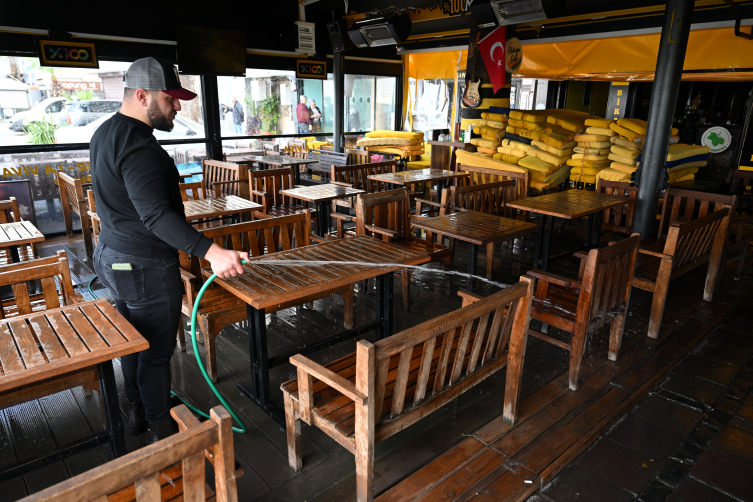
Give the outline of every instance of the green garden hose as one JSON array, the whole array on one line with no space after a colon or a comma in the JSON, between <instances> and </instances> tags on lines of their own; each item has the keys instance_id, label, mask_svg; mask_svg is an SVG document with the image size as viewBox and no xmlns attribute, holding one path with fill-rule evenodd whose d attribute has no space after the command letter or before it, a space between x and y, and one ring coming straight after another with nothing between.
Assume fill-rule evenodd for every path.
<instances>
[{"instance_id":1,"label":"green garden hose","mask_svg":"<svg viewBox=\"0 0 753 502\"><path fill-rule=\"evenodd\" d=\"M190 323L192 344L197 363L208 385L222 404L241 427L233 427L233 432L244 433L248 430L245 425L216 387L209 376L199 354L196 333L196 318L200 301L205 291L213 281L217 278L217 274L212 274L207 280L199 291L196 298L193 308ZM191 411L205 418L211 418L208 414L200 410L189 403L171 389L171 395L178 397ZM88 282L88 291L95 300L99 298L94 294L91 288L92 282L98 278L95 276ZM246 260L241 260L241 264L247 264Z\"/></svg>"}]
</instances>

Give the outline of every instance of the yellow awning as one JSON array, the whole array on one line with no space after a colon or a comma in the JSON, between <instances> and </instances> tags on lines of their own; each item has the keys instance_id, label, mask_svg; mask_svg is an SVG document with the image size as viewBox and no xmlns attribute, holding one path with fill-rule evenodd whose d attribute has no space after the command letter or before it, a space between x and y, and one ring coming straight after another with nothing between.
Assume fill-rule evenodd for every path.
<instances>
[{"instance_id":1,"label":"yellow awning","mask_svg":"<svg viewBox=\"0 0 753 502\"><path fill-rule=\"evenodd\" d=\"M560 80L568 79L587 80L609 80L628 81L653 80L661 33L651 33L618 37L523 44L523 64L514 77ZM727 80L731 81L753 80L753 42L735 36L732 27L691 30L685 58L683 80ZM723 71L740 68L742 72Z\"/></svg>"}]
</instances>

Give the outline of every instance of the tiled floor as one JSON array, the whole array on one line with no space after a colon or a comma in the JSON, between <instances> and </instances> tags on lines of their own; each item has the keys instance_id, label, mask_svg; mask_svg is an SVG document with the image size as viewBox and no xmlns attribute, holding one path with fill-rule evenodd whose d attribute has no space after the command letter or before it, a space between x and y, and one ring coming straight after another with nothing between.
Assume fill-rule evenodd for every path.
<instances>
[{"instance_id":1,"label":"tiled floor","mask_svg":"<svg viewBox=\"0 0 753 502\"><path fill-rule=\"evenodd\" d=\"M550 483L530 498L529 502L610 501L675 502L753 501L753 347L753 302L750 302L722 325L703 343L657 388L645 398L606 434Z\"/></svg>"}]
</instances>

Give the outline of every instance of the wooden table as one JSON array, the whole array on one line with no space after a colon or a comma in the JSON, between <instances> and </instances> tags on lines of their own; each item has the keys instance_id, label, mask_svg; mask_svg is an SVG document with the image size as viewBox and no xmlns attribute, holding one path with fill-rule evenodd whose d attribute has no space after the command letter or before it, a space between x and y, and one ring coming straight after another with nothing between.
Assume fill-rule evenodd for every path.
<instances>
[{"instance_id":1,"label":"wooden table","mask_svg":"<svg viewBox=\"0 0 753 502\"><path fill-rule=\"evenodd\" d=\"M386 173L368 176L369 179L395 185L410 186L424 182L437 183L437 203L441 200L442 190L445 188L447 181L468 176L468 174L463 172L459 173L447 170L437 170L428 168L421 170L412 170L393 173Z\"/></svg>"},{"instance_id":2,"label":"wooden table","mask_svg":"<svg viewBox=\"0 0 753 502\"><path fill-rule=\"evenodd\" d=\"M252 212L262 208L262 205L234 195L220 197L185 201L183 203L187 221L202 219L212 219Z\"/></svg>"},{"instance_id":3,"label":"wooden table","mask_svg":"<svg viewBox=\"0 0 753 502\"><path fill-rule=\"evenodd\" d=\"M318 161L311 159L304 159L281 155L267 155L265 156L249 156L243 157L243 160L248 160L262 164L271 165L279 167L293 167L294 178L294 182L296 185L300 184L300 166L315 163Z\"/></svg>"},{"instance_id":4,"label":"wooden table","mask_svg":"<svg viewBox=\"0 0 753 502\"><path fill-rule=\"evenodd\" d=\"M364 190L347 187L329 183L331 184L316 185L283 190L280 193L303 201L316 204L317 212L317 232L320 237L323 237L330 232L330 212L327 207L332 200L353 197L359 194L366 194Z\"/></svg>"},{"instance_id":5,"label":"wooden table","mask_svg":"<svg viewBox=\"0 0 753 502\"><path fill-rule=\"evenodd\" d=\"M461 211L437 217L413 220L410 226L456 239L469 243L469 276L468 287L472 292L476 283L472 276L476 274L477 252L479 246L508 241L535 232L537 228L535 224L528 222L501 217L475 211ZM493 246L487 252L487 260L493 260Z\"/></svg>"},{"instance_id":6,"label":"wooden table","mask_svg":"<svg viewBox=\"0 0 753 502\"><path fill-rule=\"evenodd\" d=\"M569 190L510 202L509 207L538 214L539 231L537 236L534 260L534 267L547 271L553 223L554 218L562 218L570 220L588 216L584 246L588 248L598 246L602 217L604 210L614 207L635 203L635 199L602 194L584 190Z\"/></svg>"},{"instance_id":7,"label":"wooden table","mask_svg":"<svg viewBox=\"0 0 753 502\"><path fill-rule=\"evenodd\" d=\"M215 282L247 303L248 331L253 381L252 387L242 382L238 384L238 389L284 428L284 413L273 406L270 401L269 369L288 362L290 357L298 353L308 354L373 330L377 331L377 340L392 335L392 272L401 269L400 265L419 265L430 261L430 255L364 236L358 236L252 258L244 266L245 274L229 279L216 279ZM377 281L376 306L376 319L372 322L335 335L311 345L272 358L268 358L265 308L288 302L305 303L311 295L374 277ZM293 266L283 266L279 262L292 261L300 262ZM202 269L206 278L213 272L209 269Z\"/></svg>"},{"instance_id":8,"label":"wooden table","mask_svg":"<svg viewBox=\"0 0 753 502\"><path fill-rule=\"evenodd\" d=\"M70 444L17 463L3 466L0 472L0 480L3 481L111 441L114 458L127 454L122 428L118 396L112 363L112 359L148 349L148 342L104 299L0 320L0 408L6 408L79 386L99 382L100 396L104 409L106 426L104 430Z\"/></svg>"},{"instance_id":9,"label":"wooden table","mask_svg":"<svg viewBox=\"0 0 753 502\"><path fill-rule=\"evenodd\" d=\"M28 244L44 241L45 239L44 235L29 221L21 221L19 222L0 224L0 248L8 247L10 249L11 261L16 262L20 261L18 246Z\"/></svg>"}]
</instances>

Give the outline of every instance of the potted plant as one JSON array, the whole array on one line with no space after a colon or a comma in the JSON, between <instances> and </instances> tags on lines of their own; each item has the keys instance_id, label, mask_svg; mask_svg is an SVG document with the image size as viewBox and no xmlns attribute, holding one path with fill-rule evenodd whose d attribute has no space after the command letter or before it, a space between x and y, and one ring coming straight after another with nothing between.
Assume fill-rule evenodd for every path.
<instances>
[{"instance_id":1,"label":"potted plant","mask_svg":"<svg viewBox=\"0 0 753 502\"><path fill-rule=\"evenodd\" d=\"M258 135L262 126L262 121L259 117L259 108L254 101L247 102L249 115L246 121L246 135Z\"/></svg>"},{"instance_id":2,"label":"potted plant","mask_svg":"<svg viewBox=\"0 0 753 502\"><path fill-rule=\"evenodd\" d=\"M259 117L262 122L262 130L261 134L273 134L277 133L278 122L281 115L280 110L280 101L276 96L272 94L260 102L259 113Z\"/></svg>"}]
</instances>

